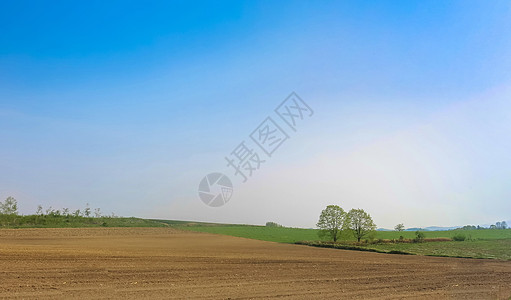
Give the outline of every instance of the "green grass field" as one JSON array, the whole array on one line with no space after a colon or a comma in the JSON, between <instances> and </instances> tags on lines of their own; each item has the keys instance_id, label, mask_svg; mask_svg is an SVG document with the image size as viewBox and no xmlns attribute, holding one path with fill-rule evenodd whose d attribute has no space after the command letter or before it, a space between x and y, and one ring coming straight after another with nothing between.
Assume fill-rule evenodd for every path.
<instances>
[{"instance_id":1,"label":"green grass field","mask_svg":"<svg viewBox=\"0 0 511 300\"><path fill-rule=\"evenodd\" d=\"M458 241L442 242L407 243L385 244L378 244L370 245L369 248L388 251L399 251L421 255L440 256L459 257L482 258L486 258L507 260L511 260L511 239L490 239L486 240L475 240L459 242Z\"/></svg>"},{"instance_id":2,"label":"green grass field","mask_svg":"<svg viewBox=\"0 0 511 300\"><path fill-rule=\"evenodd\" d=\"M287 243L293 243L304 240L318 240L319 238L316 230L312 229L288 228L278 227L252 226L235 225L215 226L178 226L178 227L185 230L189 230L201 232L221 234L254 239L268 241Z\"/></svg>"},{"instance_id":3,"label":"green grass field","mask_svg":"<svg viewBox=\"0 0 511 300\"><path fill-rule=\"evenodd\" d=\"M481 230L459 230L437 231L423 231L427 239L428 238L437 238L444 237L451 238L457 234L464 234L467 238L475 240L478 239L492 240L493 239L511 239L511 230L508 229L504 230L497 230L483 229ZM400 232L392 231L378 231L376 234L376 238L387 239L398 239L401 234L405 238L415 238L415 232L411 231L404 231Z\"/></svg>"},{"instance_id":4,"label":"green grass field","mask_svg":"<svg viewBox=\"0 0 511 300\"><path fill-rule=\"evenodd\" d=\"M317 229L288 228L284 227L269 227L263 226L219 224L197 223L184 222L174 223L176 221L161 221L181 228L187 230L202 232L222 234L261 240L288 243L294 243L298 241L305 241L320 240ZM442 238L440 237L451 238L457 234L464 234L468 239L477 240L482 239L486 240L505 239L511 239L511 229L501 230L496 230L484 229L482 230L460 230L438 231L423 231L426 238ZM375 231L374 239L398 239L401 235L406 239L411 239L415 238L415 232L411 231L404 231L400 232L392 231ZM342 240L355 241L354 237L350 235L343 235Z\"/></svg>"},{"instance_id":5,"label":"green grass field","mask_svg":"<svg viewBox=\"0 0 511 300\"><path fill-rule=\"evenodd\" d=\"M392 251L420 255L459 257L484 258L511 260L511 229L499 230L483 229L485 230L460 230L438 231L425 231L425 238L451 238L457 234L464 234L468 239L464 241L410 243L392 243L370 244L356 247L364 249L372 249L381 252L388 252ZM318 229L310 229L241 225L230 225L183 222L179 223L168 223L174 226L185 230L228 235L274 242L293 243L301 241L319 241ZM398 232L384 231L376 231L374 239L398 239L400 235L407 239L415 238L415 232L409 231ZM355 240L353 236L344 236L341 242L351 243Z\"/></svg>"}]
</instances>

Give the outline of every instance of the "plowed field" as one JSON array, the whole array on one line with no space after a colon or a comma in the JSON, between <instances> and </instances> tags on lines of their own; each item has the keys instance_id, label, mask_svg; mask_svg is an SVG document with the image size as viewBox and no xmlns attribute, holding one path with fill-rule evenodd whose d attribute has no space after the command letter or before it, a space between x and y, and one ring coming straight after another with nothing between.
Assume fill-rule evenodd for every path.
<instances>
[{"instance_id":1,"label":"plowed field","mask_svg":"<svg viewBox=\"0 0 511 300\"><path fill-rule=\"evenodd\" d=\"M507 299L511 296L511 261L505 261L394 255L320 248L260 241L234 237L181 231L169 228L72 228L66 229L18 229L0 230L0 298L122 298L127 299L162 298L255 299L259 298L320 299Z\"/></svg>"}]
</instances>

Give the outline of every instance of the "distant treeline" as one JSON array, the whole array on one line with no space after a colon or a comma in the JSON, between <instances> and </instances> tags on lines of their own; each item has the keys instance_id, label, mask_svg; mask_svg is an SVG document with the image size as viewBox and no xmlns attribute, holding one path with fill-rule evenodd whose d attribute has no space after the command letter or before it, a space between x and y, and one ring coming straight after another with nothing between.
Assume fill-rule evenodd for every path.
<instances>
[{"instance_id":1,"label":"distant treeline","mask_svg":"<svg viewBox=\"0 0 511 300\"><path fill-rule=\"evenodd\" d=\"M507 229L508 227L508 226L505 220L501 222L496 222L495 224L491 225L488 227L484 227L477 225L478 226L471 225L467 225L460 228L458 229L465 230L470 230L489 229Z\"/></svg>"},{"instance_id":2,"label":"distant treeline","mask_svg":"<svg viewBox=\"0 0 511 300\"><path fill-rule=\"evenodd\" d=\"M20 215L18 212L18 204L16 199L12 197L8 197L4 202L0 202L0 227L8 228L31 227L125 227L152 227L167 226L159 222L135 218L121 218L113 214L106 216L102 214L99 208L91 209L87 203L85 208L72 211L69 208L57 209L50 207L46 209L39 205L35 214L29 215Z\"/></svg>"},{"instance_id":3,"label":"distant treeline","mask_svg":"<svg viewBox=\"0 0 511 300\"><path fill-rule=\"evenodd\" d=\"M283 225L281 225L275 222L266 222L266 225L264 226L271 227L283 227Z\"/></svg>"}]
</instances>

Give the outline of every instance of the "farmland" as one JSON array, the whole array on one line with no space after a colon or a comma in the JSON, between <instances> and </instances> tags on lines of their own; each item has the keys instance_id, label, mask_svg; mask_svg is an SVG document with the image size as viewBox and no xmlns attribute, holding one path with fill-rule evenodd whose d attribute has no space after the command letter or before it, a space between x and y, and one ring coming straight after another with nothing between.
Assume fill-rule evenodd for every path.
<instances>
[{"instance_id":1,"label":"farmland","mask_svg":"<svg viewBox=\"0 0 511 300\"><path fill-rule=\"evenodd\" d=\"M344 251L282 243L276 243L221 235L178 230L174 228L64 228L0 229L0 246L0 295L7 298L67 299L72 298L119 298L128 299L145 298L160 299L205 298L209 299L258 298L278 297L288 299L372 299L395 298L432 299L508 299L511 294L511 261L465 259L408 255L392 255L355 251Z\"/></svg>"},{"instance_id":2,"label":"farmland","mask_svg":"<svg viewBox=\"0 0 511 300\"><path fill-rule=\"evenodd\" d=\"M452 238L459 233L466 237L465 241L432 242L416 243L373 243L357 245L361 248L378 250L384 252L396 251L413 254L422 255L481 258L511 260L511 229L496 230L485 229L481 230L465 230L431 231L424 232L426 239L443 238ZM237 225L205 224L190 224L183 223L173 225L186 230L229 235L234 236L269 241L287 243L294 243L302 241L312 241L323 240L318 237L318 230L314 229ZM415 233L410 231L376 231L374 240L397 240L401 235L405 239L411 239L415 238ZM353 236L345 234L341 243L352 244L355 240Z\"/></svg>"}]
</instances>

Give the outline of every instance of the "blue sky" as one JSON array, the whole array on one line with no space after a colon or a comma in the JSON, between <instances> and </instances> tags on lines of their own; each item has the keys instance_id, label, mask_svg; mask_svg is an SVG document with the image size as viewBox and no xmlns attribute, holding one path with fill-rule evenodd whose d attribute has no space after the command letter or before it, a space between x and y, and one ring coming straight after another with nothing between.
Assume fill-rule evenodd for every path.
<instances>
[{"instance_id":1,"label":"blue sky","mask_svg":"<svg viewBox=\"0 0 511 300\"><path fill-rule=\"evenodd\" d=\"M322 208L332 202L346 208L365 208L383 228L402 222L409 226L481 224L510 219L511 204L511 163L509 157L511 60L511 4L507 1L287 1L231 1L217 2L163 1L139 2L117 1L62 2L12 1L0 5L0 198L15 196L23 213L33 212L38 205L78 209L87 203L121 215L261 224L271 220L291 226L313 227ZM315 110L315 115L246 184L236 183L232 201L220 208L207 207L197 197L197 184L206 173L220 171L235 179L223 160L290 92L295 91Z\"/></svg>"}]
</instances>

